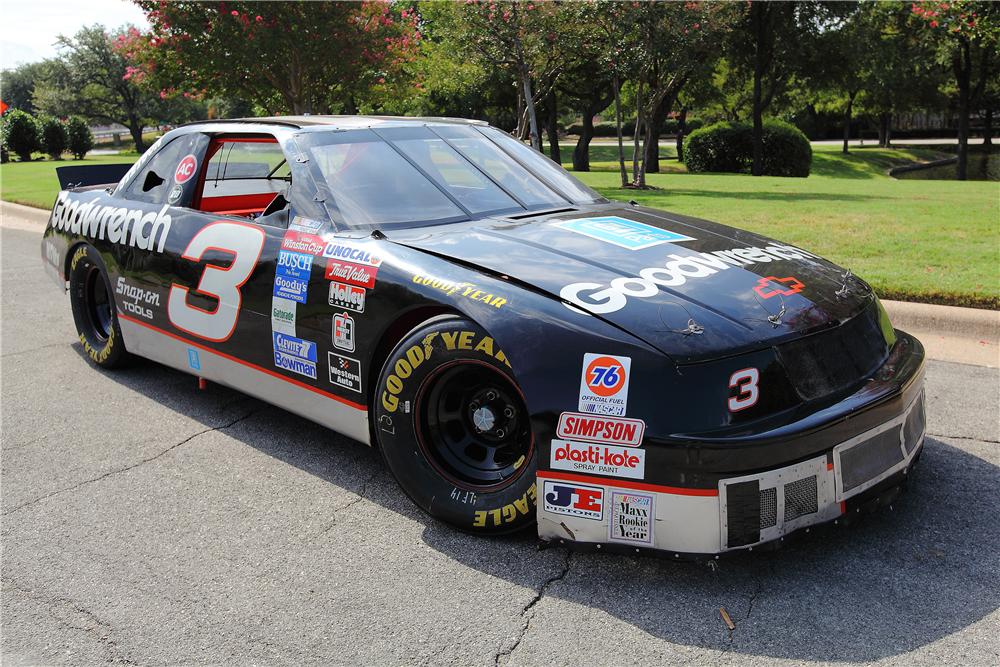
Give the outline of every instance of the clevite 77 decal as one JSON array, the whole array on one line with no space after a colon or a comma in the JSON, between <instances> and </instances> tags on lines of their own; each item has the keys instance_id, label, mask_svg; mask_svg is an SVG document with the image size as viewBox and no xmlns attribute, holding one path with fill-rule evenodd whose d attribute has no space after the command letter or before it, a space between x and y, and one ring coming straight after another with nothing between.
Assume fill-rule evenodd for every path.
<instances>
[{"instance_id":1,"label":"clevite 77 decal","mask_svg":"<svg viewBox=\"0 0 1000 667\"><path fill-rule=\"evenodd\" d=\"M626 414L631 358L587 353L584 357L578 408L581 412L621 416Z\"/></svg>"}]
</instances>

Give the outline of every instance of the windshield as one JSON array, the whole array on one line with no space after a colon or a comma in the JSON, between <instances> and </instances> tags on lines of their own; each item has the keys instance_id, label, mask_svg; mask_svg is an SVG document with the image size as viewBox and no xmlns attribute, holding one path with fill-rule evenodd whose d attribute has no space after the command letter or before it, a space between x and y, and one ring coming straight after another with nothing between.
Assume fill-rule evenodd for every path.
<instances>
[{"instance_id":1,"label":"windshield","mask_svg":"<svg viewBox=\"0 0 1000 667\"><path fill-rule=\"evenodd\" d=\"M327 202L338 221L350 226L410 226L458 221L494 215L507 215L602 200L599 196L543 156L492 128L442 124L328 132L310 132L299 135L333 200Z\"/></svg>"}]
</instances>

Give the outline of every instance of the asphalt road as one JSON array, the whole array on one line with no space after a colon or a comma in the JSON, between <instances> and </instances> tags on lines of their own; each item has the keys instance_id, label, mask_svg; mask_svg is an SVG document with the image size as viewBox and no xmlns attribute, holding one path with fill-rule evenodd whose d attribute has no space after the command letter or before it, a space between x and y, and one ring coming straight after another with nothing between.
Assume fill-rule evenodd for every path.
<instances>
[{"instance_id":1,"label":"asphalt road","mask_svg":"<svg viewBox=\"0 0 1000 667\"><path fill-rule=\"evenodd\" d=\"M933 361L928 368L929 439L909 491L893 507L852 527L816 531L782 550L704 564L540 548L535 538L480 539L455 532L414 510L371 450L268 405L217 385L198 392L195 378L146 362L113 374L89 366L76 339L68 302L41 270L38 233L6 228L0 232L2 247L2 497L2 639L3 664L357 664L799 664L810 662L997 665L1000 661L1000 424L1000 371ZM718 608L726 608L737 628L729 632Z\"/></svg>"}]
</instances>

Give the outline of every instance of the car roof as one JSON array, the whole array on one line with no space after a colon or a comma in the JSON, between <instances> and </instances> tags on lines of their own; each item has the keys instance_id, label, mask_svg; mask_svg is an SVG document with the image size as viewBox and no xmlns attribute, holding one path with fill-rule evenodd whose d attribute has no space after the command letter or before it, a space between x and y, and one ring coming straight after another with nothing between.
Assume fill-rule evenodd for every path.
<instances>
[{"instance_id":1,"label":"car roof","mask_svg":"<svg viewBox=\"0 0 1000 667\"><path fill-rule=\"evenodd\" d=\"M210 124L261 124L300 128L323 126L339 130L361 129L375 126L382 127L434 124L489 125L485 121L467 119L435 117L376 116L371 115L300 115L296 116L278 116L196 121L182 125L188 127Z\"/></svg>"}]
</instances>

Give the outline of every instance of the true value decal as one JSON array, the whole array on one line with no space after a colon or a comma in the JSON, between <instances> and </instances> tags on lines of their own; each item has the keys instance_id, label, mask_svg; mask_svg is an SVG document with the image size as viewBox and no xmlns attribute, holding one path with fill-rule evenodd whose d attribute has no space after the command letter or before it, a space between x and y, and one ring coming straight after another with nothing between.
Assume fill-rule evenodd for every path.
<instances>
[{"instance_id":1,"label":"true value decal","mask_svg":"<svg viewBox=\"0 0 1000 667\"><path fill-rule=\"evenodd\" d=\"M170 231L171 217L167 212L169 205L164 205L159 212L149 212L134 208L100 205L96 199L87 202L70 197L69 193L60 192L51 215L51 224L54 229L114 243L162 253Z\"/></svg>"},{"instance_id":2,"label":"true value decal","mask_svg":"<svg viewBox=\"0 0 1000 667\"><path fill-rule=\"evenodd\" d=\"M550 468L575 472L636 479L644 479L645 449L590 443L580 443L555 439L551 442Z\"/></svg>"},{"instance_id":3,"label":"true value decal","mask_svg":"<svg viewBox=\"0 0 1000 667\"><path fill-rule=\"evenodd\" d=\"M581 412L622 416L626 414L631 358L627 357L586 353L584 357L578 408Z\"/></svg>"},{"instance_id":4,"label":"true value decal","mask_svg":"<svg viewBox=\"0 0 1000 667\"><path fill-rule=\"evenodd\" d=\"M609 531L609 539L613 541L652 545L654 536L653 522L655 515L655 496L631 491L624 492L612 491L611 496Z\"/></svg>"},{"instance_id":5,"label":"true value decal","mask_svg":"<svg viewBox=\"0 0 1000 667\"><path fill-rule=\"evenodd\" d=\"M595 282L578 282L567 285L560 290L560 296L570 308L579 307L589 312L597 314L616 312L627 305L628 297L641 298L651 298L659 293L661 287L674 288L685 284L688 280L708 277L731 267L816 256L793 246L774 243L765 247L750 247L699 253L691 255L670 254L662 265L640 269L637 276L624 276L613 279L607 285Z\"/></svg>"}]
</instances>

